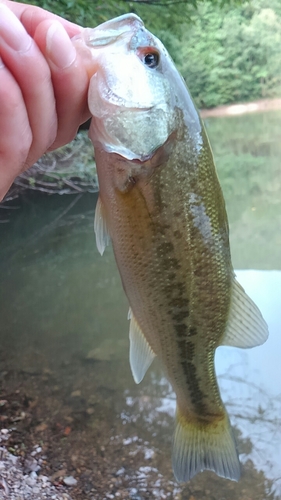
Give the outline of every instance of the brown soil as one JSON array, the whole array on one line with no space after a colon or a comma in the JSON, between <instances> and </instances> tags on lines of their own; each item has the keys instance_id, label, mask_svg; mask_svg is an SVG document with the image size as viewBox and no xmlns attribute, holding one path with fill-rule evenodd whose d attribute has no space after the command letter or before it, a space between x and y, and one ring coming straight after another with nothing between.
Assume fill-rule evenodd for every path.
<instances>
[{"instance_id":1,"label":"brown soil","mask_svg":"<svg viewBox=\"0 0 281 500\"><path fill-rule=\"evenodd\" d=\"M0 426L10 430L9 437L5 445L9 451L20 458L27 474L31 471L30 463L34 462L33 450L40 446L40 474L47 476L58 492L65 491L64 478L70 476L76 479L77 485L69 487L68 492L73 500L104 500L111 498L138 500L166 499L181 500L260 500L275 498L269 493L270 485L262 473L255 470L252 463L248 461L244 466L241 481L237 483L219 478L210 472L197 475L191 482L184 486L177 485L172 475L170 454L171 442L164 437L161 422L157 420L153 422L154 433L144 428L142 434L137 437L138 427L134 422L125 426L117 415L114 391L98 383L95 391L89 382L93 371L98 375L100 364L82 362L77 359L70 365L64 366L60 374L46 370L30 373L15 370L2 372L2 390L0 390ZM77 372L83 381L83 396L81 391L69 392L76 380ZM173 427L172 419L162 415L170 435ZM60 384L62 377L70 383L68 392ZM146 449L154 451L149 457L144 455ZM133 434L136 438L127 437Z\"/></svg>"}]
</instances>

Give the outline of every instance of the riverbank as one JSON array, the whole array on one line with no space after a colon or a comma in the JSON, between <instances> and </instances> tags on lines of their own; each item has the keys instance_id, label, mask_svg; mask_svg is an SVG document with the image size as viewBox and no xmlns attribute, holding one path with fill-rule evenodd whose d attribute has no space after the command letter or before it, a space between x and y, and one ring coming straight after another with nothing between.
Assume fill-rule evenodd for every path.
<instances>
[{"instance_id":1,"label":"riverbank","mask_svg":"<svg viewBox=\"0 0 281 500\"><path fill-rule=\"evenodd\" d=\"M241 103L229 105L225 105L209 109L201 109L200 114L203 119L211 117L219 117L234 116L251 113L258 112L264 112L277 110L281 110L281 98L277 98L275 99L266 99L245 103Z\"/></svg>"},{"instance_id":2,"label":"riverbank","mask_svg":"<svg viewBox=\"0 0 281 500\"><path fill-rule=\"evenodd\" d=\"M83 130L77 136L74 141L60 149L50 153L45 154L33 167L19 176L14 183L4 200L0 206L0 210L5 203L13 200L19 197L23 192L30 191L34 191L41 192L45 194L71 194L89 192L94 192L98 190L98 185L95 161L93 147L87 136L87 131ZM281 98L275 99L267 99L244 103L225 105L210 109L203 109L199 110L201 116L203 120L209 118L217 118L262 112L272 111L281 109Z\"/></svg>"},{"instance_id":3,"label":"riverbank","mask_svg":"<svg viewBox=\"0 0 281 500\"><path fill-rule=\"evenodd\" d=\"M28 191L35 192L40 192L44 194L76 194L88 192L96 192L98 188L96 168L92 143L89 139L87 130L82 130L77 135L75 139L70 143L56 150L46 154L41 158L29 169L16 178L0 207L17 198L24 192Z\"/></svg>"}]
</instances>

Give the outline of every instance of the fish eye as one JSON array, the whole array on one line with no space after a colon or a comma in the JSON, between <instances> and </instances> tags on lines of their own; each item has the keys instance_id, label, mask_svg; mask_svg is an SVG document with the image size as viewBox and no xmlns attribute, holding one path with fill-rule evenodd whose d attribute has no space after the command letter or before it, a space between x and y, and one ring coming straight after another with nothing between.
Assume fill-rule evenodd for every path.
<instances>
[{"instance_id":1,"label":"fish eye","mask_svg":"<svg viewBox=\"0 0 281 500\"><path fill-rule=\"evenodd\" d=\"M158 66L160 58L158 53L156 52L149 52L145 54L144 53L143 61L145 65L151 68L155 68Z\"/></svg>"}]
</instances>

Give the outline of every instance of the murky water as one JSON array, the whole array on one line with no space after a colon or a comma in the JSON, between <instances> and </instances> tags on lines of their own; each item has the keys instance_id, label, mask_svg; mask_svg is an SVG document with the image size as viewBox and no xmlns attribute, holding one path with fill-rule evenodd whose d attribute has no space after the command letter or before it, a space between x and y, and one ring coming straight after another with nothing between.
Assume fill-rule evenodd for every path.
<instances>
[{"instance_id":1,"label":"murky water","mask_svg":"<svg viewBox=\"0 0 281 500\"><path fill-rule=\"evenodd\" d=\"M61 469L78 478L78 486L71 492L74 499L127 498L138 500L146 498L219 499L281 499L281 170L281 145L280 140L281 114L276 112L242 117L207 120L207 128L213 145L229 215L233 261L239 281L258 305L269 325L270 337L265 345L251 350L219 348L216 357L216 367L222 394L236 432L243 469L242 479L238 484L218 478L210 472L200 474L184 487L175 483L171 469L170 454L175 398L155 361L142 383L137 387L132 380L128 359L128 337L127 304L110 248L101 259L96 250L93 225L96 196L68 197L30 197L19 202L20 209L1 211L1 218L11 221L0 225L1 244L0 257L1 386L4 396L12 402L9 411L1 407L1 426L14 423L14 446L15 451L41 443L46 456L46 470L51 474Z\"/></svg>"}]
</instances>

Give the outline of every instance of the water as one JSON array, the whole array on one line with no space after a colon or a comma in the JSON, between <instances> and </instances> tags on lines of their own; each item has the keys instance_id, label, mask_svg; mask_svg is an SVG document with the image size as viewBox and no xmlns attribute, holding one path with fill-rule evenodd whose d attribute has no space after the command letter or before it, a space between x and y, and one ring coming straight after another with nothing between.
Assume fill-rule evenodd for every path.
<instances>
[{"instance_id":1,"label":"water","mask_svg":"<svg viewBox=\"0 0 281 500\"><path fill-rule=\"evenodd\" d=\"M210 472L199 474L188 485L180 486L173 479L170 456L175 398L155 361L139 387L133 383L128 361L128 337L127 304L110 248L101 259L96 250L93 225L96 195L73 197L29 197L17 203L21 208L2 212L2 219L10 221L0 225L1 244L0 255L1 286L0 291L1 345L0 370L2 393L0 399L8 401L0 409L1 426L13 428L10 444L15 453L25 455L36 445L40 444L46 457L42 470L49 475L61 470L76 477L79 484L71 491L74 499L128 498L137 500L147 498L257 500L281 498L281 335L281 196L280 141L281 113L274 113L207 120L207 129L212 142L229 215L233 261L239 281L258 305L269 325L270 337L265 345L251 350L219 348L216 357L216 367L223 398L228 409L238 442L243 471L241 480L238 484L219 478Z\"/></svg>"}]
</instances>

